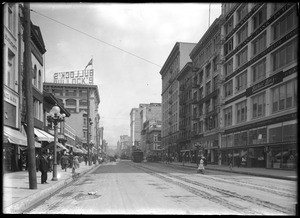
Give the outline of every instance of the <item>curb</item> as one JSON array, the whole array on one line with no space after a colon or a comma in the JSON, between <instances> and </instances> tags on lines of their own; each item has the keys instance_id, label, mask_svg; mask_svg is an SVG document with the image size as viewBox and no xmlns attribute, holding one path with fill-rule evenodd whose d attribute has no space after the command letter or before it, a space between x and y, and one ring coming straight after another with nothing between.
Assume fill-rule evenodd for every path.
<instances>
[{"instance_id":1,"label":"curb","mask_svg":"<svg viewBox=\"0 0 300 218\"><path fill-rule=\"evenodd\" d=\"M39 191L36 193L32 195L22 199L9 206L5 208L3 208L3 213L6 214L21 214L26 210L38 203L38 202L43 200L49 197L53 194L60 189L73 182L73 180L72 176L62 180L46 189ZM101 164L93 167L85 171L79 173L79 177L80 177L92 171L101 166Z\"/></svg>"},{"instance_id":2,"label":"curb","mask_svg":"<svg viewBox=\"0 0 300 218\"><path fill-rule=\"evenodd\" d=\"M204 169L208 170L212 170L226 172L230 173L243 174L247 175L258 176L267 178L271 178L285 180L293 181L297 181L298 179L294 177L286 177L282 176L270 175L255 173L249 172L233 171L226 169L218 169L207 167ZM196 166L177 164L176 165L178 166L194 168L198 168Z\"/></svg>"}]
</instances>

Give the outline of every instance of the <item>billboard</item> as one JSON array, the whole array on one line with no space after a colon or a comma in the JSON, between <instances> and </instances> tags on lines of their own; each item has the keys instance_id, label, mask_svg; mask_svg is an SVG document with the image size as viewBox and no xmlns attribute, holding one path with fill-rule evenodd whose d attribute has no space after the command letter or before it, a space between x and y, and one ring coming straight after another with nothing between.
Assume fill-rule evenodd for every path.
<instances>
[{"instance_id":1,"label":"billboard","mask_svg":"<svg viewBox=\"0 0 300 218\"><path fill-rule=\"evenodd\" d=\"M82 84L93 85L94 70L92 69L88 69L90 70L80 70L74 71L62 72L54 73L53 78L54 79L53 81L54 83L71 84Z\"/></svg>"}]
</instances>

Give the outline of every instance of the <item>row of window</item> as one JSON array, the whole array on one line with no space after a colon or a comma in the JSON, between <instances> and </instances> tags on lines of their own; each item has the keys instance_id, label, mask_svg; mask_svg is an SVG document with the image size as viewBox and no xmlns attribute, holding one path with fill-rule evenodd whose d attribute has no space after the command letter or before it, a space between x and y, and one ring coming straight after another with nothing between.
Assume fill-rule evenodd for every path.
<instances>
[{"instance_id":1,"label":"row of window","mask_svg":"<svg viewBox=\"0 0 300 218\"><path fill-rule=\"evenodd\" d=\"M270 101L271 109L271 113L273 113L287 109L297 106L297 80L292 80L275 87L271 89L271 96ZM252 115L252 119L253 119L265 116L266 112L266 100L265 91L255 96L250 99L250 110ZM248 112L247 107L247 100L240 102L235 105L236 109L236 123L244 122L247 121L247 116ZM233 123L233 106L224 109L224 126L231 126Z\"/></svg>"},{"instance_id":2,"label":"row of window","mask_svg":"<svg viewBox=\"0 0 300 218\"><path fill-rule=\"evenodd\" d=\"M273 67L273 72L276 72L286 66L296 61L297 59L297 49L298 43L296 38L278 49L271 54L271 60ZM251 84L261 81L267 77L267 58L263 58L263 59L259 61L252 66L251 65L250 72ZM249 69L246 70L239 74L235 79L236 83L235 84L235 88L236 92L243 90L250 86L250 83L248 83L248 77L247 73ZM233 79L224 84L224 97L228 97L233 95Z\"/></svg>"},{"instance_id":3,"label":"row of window","mask_svg":"<svg viewBox=\"0 0 300 218\"><path fill-rule=\"evenodd\" d=\"M297 137L297 124L282 125L282 122L281 125L277 127L272 127L266 126L258 128L248 130L234 133L230 134L224 135L222 137L221 143L223 148L226 147L244 146L265 143L270 143L287 142L296 141Z\"/></svg>"}]
</instances>

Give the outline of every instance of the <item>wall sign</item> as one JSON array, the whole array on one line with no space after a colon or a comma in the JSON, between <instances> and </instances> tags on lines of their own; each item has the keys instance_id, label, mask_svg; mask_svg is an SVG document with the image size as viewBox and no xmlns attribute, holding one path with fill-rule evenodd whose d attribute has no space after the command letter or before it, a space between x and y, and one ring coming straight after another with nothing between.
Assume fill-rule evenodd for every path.
<instances>
[{"instance_id":1,"label":"wall sign","mask_svg":"<svg viewBox=\"0 0 300 218\"><path fill-rule=\"evenodd\" d=\"M94 71L93 69L88 69L90 70L80 70L76 71L62 72L54 73L53 79L54 83L73 84L86 84L93 85Z\"/></svg>"}]
</instances>

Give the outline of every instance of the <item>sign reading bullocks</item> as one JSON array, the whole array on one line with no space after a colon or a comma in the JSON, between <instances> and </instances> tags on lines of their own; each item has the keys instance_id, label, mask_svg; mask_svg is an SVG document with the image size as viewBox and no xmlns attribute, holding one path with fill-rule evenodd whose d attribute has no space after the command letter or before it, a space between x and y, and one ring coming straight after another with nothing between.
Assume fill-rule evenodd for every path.
<instances>
[{"instance_id":1,"label":"sign reading bullocks","mask_svg":"<svg viewBox=\"0 0 300 218\"><path fill-rule=\"evenodd\" d=\"M53 79L54 77L54 83L73 84L84 84L93 85L93 80L94 70L92 69L88 69L90 70L80 70L76 71L62 72L54 73Z\"/></svg>"}]
</instances>

